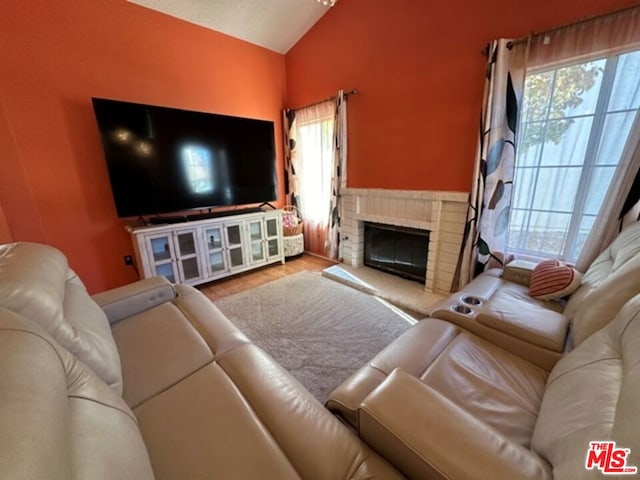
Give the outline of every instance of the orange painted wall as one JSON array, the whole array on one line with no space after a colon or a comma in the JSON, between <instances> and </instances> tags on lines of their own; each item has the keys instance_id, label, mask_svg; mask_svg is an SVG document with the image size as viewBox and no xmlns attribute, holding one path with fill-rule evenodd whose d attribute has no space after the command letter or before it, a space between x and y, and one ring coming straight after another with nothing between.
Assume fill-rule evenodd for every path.
<instances>
[{"instance_id":1,"label":"orange painted wall","mask_svg":"<svg viewBox=\"0 0 640 480\"><path fill-rule=\"evenodd\" d=\"M349 143L348 187L466 191L470 189L483 89L485 59L480 53L487 41L497 38L516 38L560 24L633 4L628 0L488 0L482 1L460 0L433 2L422 0L338 0L337 4L286 55L288 106L294 108L334 94L339 89L357 88L361 92L349 99L348 112Z\"/></svg>"},{"instance_id":2,"label":"orange painted wall","mask_svg":"<svg viewBox=\"0 0 640 480\"><path fill-rule=\"evenodd\" d=\"M121 0L80 1L72 0L4 0L1 9L0 28L0 200L13 240L43 241L61 249L93 293L134 280L134 272L123 264L122 256L133 252L130 240L115 212L99 137L90 102L91 96L111 98L271 120L275 122L279 171L282 171L281 116L286 90L284 56ZM280 174L280 198L284 187Z\"/></svg>"},{"instance_id":3,"label":"orange painted wall","mask_svg":"<svg viewBox=\"0 0 640 480\"><path fill-rule=\"evenodd\" d=\"M13 241L13 237L9 228L4 211L0 204L0 244L8 243Z\"/></svg>"}]
</instances>

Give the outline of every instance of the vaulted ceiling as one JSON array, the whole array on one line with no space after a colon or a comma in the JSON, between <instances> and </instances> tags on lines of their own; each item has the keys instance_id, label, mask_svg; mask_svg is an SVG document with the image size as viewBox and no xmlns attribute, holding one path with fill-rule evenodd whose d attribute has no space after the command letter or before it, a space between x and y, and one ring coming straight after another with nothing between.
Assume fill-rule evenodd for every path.
<instances>
[{"instance_id":1,"label":"vaulted ceiling","mask_svg":"<svg viewBox=\"0 0 640 480\"><path fill-rule=\"evenodd\" d=\"M315 0L127 0L130 2L246 41L280 53L286 53L330 8Z\"/></svg>"}]
</instances>

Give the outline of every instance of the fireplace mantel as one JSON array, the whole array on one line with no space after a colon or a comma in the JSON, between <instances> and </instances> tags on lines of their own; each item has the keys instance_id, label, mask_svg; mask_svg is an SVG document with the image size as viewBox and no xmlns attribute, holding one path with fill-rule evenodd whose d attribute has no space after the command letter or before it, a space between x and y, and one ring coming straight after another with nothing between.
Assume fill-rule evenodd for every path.
<instances>
[{"instance_id":1,"label":"fireplace mantel","mask_svg":"<svg viewBox=\"0 0 640 480\"><path fill-rule=\"evenodd\" d=\"M340 255L344 263L357 267L363 266L364 221L430 230L429 256L425 289L432 292L449 293L457 262L466 220L468 193L460 192L345 188L341 192L341 231Z\"/></svg>"}]
</instances>

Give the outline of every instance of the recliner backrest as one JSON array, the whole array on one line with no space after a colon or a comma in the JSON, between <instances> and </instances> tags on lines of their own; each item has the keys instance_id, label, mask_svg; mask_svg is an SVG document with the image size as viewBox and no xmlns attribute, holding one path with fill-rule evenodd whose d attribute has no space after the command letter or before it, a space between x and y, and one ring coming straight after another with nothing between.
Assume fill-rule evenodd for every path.
<instances>
[{"instance_id":1,"label":"recliner backrest","mask_svg":"<svg viewBox=\"0 0 640 480\"><path fill-rule=\"evenodd\" d=\"M637 421L640 416L640 295L637 295L624 306L613 321L590 337L559 361L550 374L532 438L532 449L553 465L554 479L602 478L600 470L586 471L585 466L590 441L615 441L618 448L630 448L627 465L640 467L640 438Z\"/></svg>"},{"instance_id":2,"label":"recliner backrest","mask_svg":"<svg viewBox=\"0 0 640 480\"><path fill-rule=\"evenodd\" d=\"M640 292L640 222L636 222L625 229L614 240L592 263L583 276L580 288L572 294L566 306L564 313L572 323L574 345L579 345L592 334L611 321L626 302Z\"/></svg>"},{"instance_id":3,"label":"recliner backrest","mask_svg":"<svg viewBox=\"0 0 640 480\"><path fill-rule=\"evenodd\" d=\"M39 244L19 242L0 246L0 306L28 318L38 324L62 346L75 355L121 395L122 391L122 375L119 355L105 314L89 295L81 281L69 267L65 256L55 248Z\"/></svg>"},{"instance_id":4,"label":"recliner backrest","mask_svg":"<svg viewBox=\"0 0 640 480\"><path fill-rule=\"evenodd\" d=\"M78 359L62 348L39 326L27 319L4 308L0 308L0 350L2 354L0 365L0 430L2 434L0 453L0 477L13 480L42 479L54 480L115 479L147 480L154 478L149 458L134 415L121 398Z\"/></svg>"}]
</instances>

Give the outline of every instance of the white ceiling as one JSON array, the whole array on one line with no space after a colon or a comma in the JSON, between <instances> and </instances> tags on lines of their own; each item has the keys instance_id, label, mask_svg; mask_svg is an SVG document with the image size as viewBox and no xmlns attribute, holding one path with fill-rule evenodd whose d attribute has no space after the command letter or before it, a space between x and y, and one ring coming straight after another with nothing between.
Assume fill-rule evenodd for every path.
<instances>
[{"instance_id":1,"label":"white ceiling","mask_svg":"<svg viewBox=\"0 0 640 480\"><path fill-rule=\"evenodd\" d=\"M315 0L128 0L128 1L166 14L246 41L280 53L286 53L326 12L330 7L324 5Z\"/></svg>"}]
</instances>

